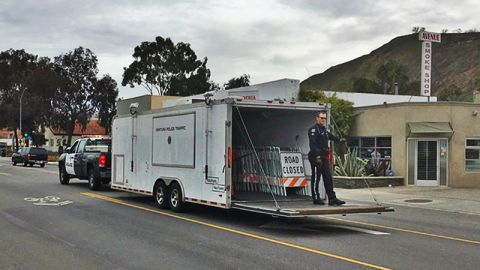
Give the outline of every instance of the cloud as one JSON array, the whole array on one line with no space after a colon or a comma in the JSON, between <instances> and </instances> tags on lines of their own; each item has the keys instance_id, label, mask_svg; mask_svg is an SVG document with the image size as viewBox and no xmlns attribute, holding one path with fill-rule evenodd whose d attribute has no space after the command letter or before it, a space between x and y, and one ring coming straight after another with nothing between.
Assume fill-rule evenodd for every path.
<instances>
[{"instance_id":1,"label":"cloud","mask_svg":"<svg viewBox=\"0 0 480 270\"><path fill-rule=\"evenodd\" d=\"M412 26L423 26L432 31L460 28L464 29L480 28L477 12L479 5L474 0L458 1L453 4L449 1L432 1L404 0L400 2L368 0L298 0L294 1L280 0L245 1L197 0L168 1L96 0L69 1L65 0L31 0L21 1L5 0L0 2L0 50L19 49L42 56L52 57L70 51L79 46L89 48L98 56L100 75L109 74L120 84L124 68L132 62L133 49L143 41L153 41L156 36L171 37L173 41L190 43L199 58L208 57L213 80L220 84L246 73L250 74L253 84L285 77L301 79L323 71L330 67L369 53L397 36L409 34ZM120 95L126 97L143 92L142 88L133 90L121 87Z\"/></svg>"}]
</instances>

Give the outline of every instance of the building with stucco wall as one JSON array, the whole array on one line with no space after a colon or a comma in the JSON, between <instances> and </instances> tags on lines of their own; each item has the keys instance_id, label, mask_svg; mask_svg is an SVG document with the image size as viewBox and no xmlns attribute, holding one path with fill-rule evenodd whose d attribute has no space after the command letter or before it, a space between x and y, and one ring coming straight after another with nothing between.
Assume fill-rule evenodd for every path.
<instances>
[{"instance_id":1,"label":"building with stucco wall","mask_svg":"<svg viewBox=\"0 0 480 270\"><path fill-rule=\"evenodd\" d=\"M350 147L358 147L362 156L368 158L375 154L381 159L388 160L395 175L404 176L406 185L420 185L437 186L442 185L454 187L480 187L480 104L455 102L413 103L403 103L358 107L354 109L356 114L350 134L349 143Z\"/></svg>"}]
</instances>

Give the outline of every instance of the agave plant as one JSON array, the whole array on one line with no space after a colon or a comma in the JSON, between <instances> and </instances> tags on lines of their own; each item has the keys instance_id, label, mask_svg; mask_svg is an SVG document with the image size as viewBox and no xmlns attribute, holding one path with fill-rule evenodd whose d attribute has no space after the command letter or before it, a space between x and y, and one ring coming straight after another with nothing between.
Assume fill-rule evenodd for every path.
<instances>
[{"instance_id":1,"label":"agave plant","mask_svg":"<svg viewBox=\"0 0 480 270\"><path fill-rule=\"evenodd\" d=\"M351 151L350 150L340 158L336 156L337 163L335 167L335 174L339 176L358 177L365 176L365 167L368 163L368 159L363 159L358 157L358 153L356 148Z\"/></svg>"}]
</instances>

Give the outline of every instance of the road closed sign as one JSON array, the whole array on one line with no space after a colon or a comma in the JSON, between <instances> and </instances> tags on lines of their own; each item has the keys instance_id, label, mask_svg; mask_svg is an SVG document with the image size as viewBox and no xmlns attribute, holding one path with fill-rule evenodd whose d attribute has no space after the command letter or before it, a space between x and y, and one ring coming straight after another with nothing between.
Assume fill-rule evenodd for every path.
<instances>
[{"instance_id":1,"label":"road closed sign","mask_svg":"<svg viewBox=\"0 0 480 270\"><path fill-rule=\"evenodd\" d=\"M298 152L281 152L280 155L281 158L282 174L283 177L294 177L305 176L305 173L303 161L302 154Z\"/></svg>"}]
</instances>

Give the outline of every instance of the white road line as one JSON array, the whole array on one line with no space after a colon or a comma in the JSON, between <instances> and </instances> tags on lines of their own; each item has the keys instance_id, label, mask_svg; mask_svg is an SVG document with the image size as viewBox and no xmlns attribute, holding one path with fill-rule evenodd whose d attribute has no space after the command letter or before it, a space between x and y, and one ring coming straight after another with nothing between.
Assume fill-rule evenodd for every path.
<instances>
[{"instance_id":1,"label":"white road line","mask_svg":"<svg viewBox=\"0 0 480 270\"><path fill-rule=\"evenodd\" d=\"M390 233L378 231L366 229L358 227L349 226L343 225L326 225L325 227L341 228L344 229L361 232L374 235L390 235Z\"/></svg>"},{"instance_id":2,"label":"white road line","mask_svg":"<svg viewBox=\"0 0 480 270\"><path fill-rule=\"evenodd\" d=\"M0 173L0 175L6 176L10 176L12 174L6 173Z\"/></svg>"}]
</instances>

